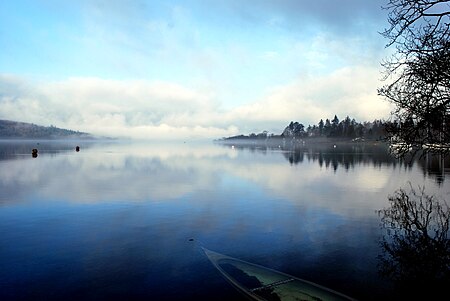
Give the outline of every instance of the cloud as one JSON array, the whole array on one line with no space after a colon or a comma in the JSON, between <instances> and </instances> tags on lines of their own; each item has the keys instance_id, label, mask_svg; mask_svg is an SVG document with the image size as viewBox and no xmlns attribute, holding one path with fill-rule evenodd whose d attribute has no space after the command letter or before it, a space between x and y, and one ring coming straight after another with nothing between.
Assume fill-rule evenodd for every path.
<instances>
[{"instance_id":1,"label":"cloud","mask_svg":"<svg viewBox=\"0 0 450 301\"><path fill-rule=\"evenodd\" d=\"M45 82L26 79L9 75L0 75L0 118L75 129L101 135L138 138L171 139L204 138L216 138L244 133L257 132L265 130L279 134L290 120L294 120L309 124L315 124L322 118L332 118L336 113L341 119L347 115L362 121L388 117L391 108L389 104L377 96L376 89L379 84L379 71L372 67L342 67L329 74L318 76L304 75L286 84L273 87L261 98L250 103L224 110L209 89L192 88L169 82L140 80L112 80L96 78L70 78L65 80Z\"/></svg>"},{"instance_id":2,"label":"cloud","mask_svg":"<svg viewBox=\"0 0 450 301\"><path fill-rule=\"evenodd\" d=\"M80 1L85 17L97 22L136 28L140 25L142 20L149 18L156 18L168 11L174 11L173 19L168 19L167 24L174 27L179 25L177 21L185 18L187 12L197 19L208 24L238 26L245 24L257 23L258 26L265 23L271 26L283 26L297 30L309 23L322 24L325 28L348 31L357 30L357 26L361 21L368 22L378 22L385 19L385 13L381 8L386 4L386 0L373 0L369 1L351 0L332 1L328 0L271 0L267 1L251 0L244 1L236 0L220 1L200 0L188 0L167 2L135 0L130 1L118 0L107 1L103 0Z\"/></svg>"},{"instance_id":3,"label":"cloud","mask_svg":"<svg viewBox=\"0 0 450 301\"><path fill-rule=\"evenodd\" d=\"M122 136L129 136L137 138L153 137L157 138L170 137L176 138L185 137L212 137L229 134L236 131L234 127L217 128L212 124L207 126L200 121L191 120L187 123L181 124L177 120L177 116L195 116L212 110L215 105L206 92L196 91L176 84L158 81L126 80L122 81L93 78L71 78L63 81L41 82L29 81L15 77L3 75L0 79L2 90L0 101L2 108L0 114L1 118L25 121L46 125L52 124L103 135Z\"/></svg>"},{"instance_id":4,"label":"cloud","mask_svg":"<svg viewBox=\"0 0 450 301\"><path fill-rule=\"evenodd\" d=\"M308 124L316 124L320 119L331 118L336 114L342 118L348 115L360 121L370 121L374 119L387 118L391 109L391 105L376 95L376 90L379 84L379 73L377 69L366 67L346 67L326 75L320 76L303 76L288 84L273 88L271 92L259 101L233 109L228 114L230 120L244 120L260 127L269 126L275 127L287 122L294 120Z\"/></svg>"},{"instance_id":5,"label":"cloud","mask_svg":"<svg viewBox=\"0 0 450 301\"><path fill-rule=\"evenodd\" d=\"M70 71L83 76L95 75L100 77L111 76L118 78L128 77L137 78L177 79L180 84L193 77L208 81L212 78L218 81L226 80L222 73L227 75L243 71L242 65L234 53L229 53L237 46L249 53L249 57L273 58L275 54L281 57L286 56L278 48L282 38L301 41L316 48L309 52L309 60L333 54L355 58L355 49L372 48L375 40L383 47L382 37L377 33L384 28L385 17L381 17L381 0L367 1L354 0L334 1L321 0L315 1L296 1L292 0L270 1L172 1L168 2L148 1L95 0L80 2L78 6L79 14L75 17L76 23L68 24L72 30L54 33L60 38L47 41L52 45L59 40L70 46L58 53L50 53L51 57L57 56L61 58L58 65L70 65ZM339 53L335 52L336 39L347 46L341 48ZM67 4L55 4L62 11L72 11ZM310 41L316 36L322 37L322 41L316 40ZM60 49L62 45L56 45L50 49ZM85 63L95 61L95 66ZM361 45L354 45L356 40ZM259 68L254 64L253 69Z\"/></svg>"},{"instance_id":6,"label":"cloud","mask_svg":"<svg viewBox=\"0 0 450 301\"><path fill-rule=\"evenodd\" d=\"M250 0L246 1L232 0L219 2L211 1L204 1L202 7L209 12L212 18L223 21L224 16L238 20L238 24L244 22L248 24L253 24L260 25L264 23L272 27L285 28L294 31L304 31L306 27L310 26L331 31L337 33L350 34L366 30L360 23L375 25L381 25L381 20L385 20L385 12L380 8L387 2L383 0L359 1L361 0L343 0L339 1L321 0L312 1L308 0L282 0L264 1Z\"/></svg>"}]
</instances>

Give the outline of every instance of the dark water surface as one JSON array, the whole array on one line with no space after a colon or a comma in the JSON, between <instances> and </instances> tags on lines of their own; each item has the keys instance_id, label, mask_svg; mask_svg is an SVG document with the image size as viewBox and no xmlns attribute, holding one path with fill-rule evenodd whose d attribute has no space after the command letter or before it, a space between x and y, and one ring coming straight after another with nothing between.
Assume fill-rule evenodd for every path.
<instances>
[{"instance_id":1,"label":"dark water surface","mask_svg":"<svg viewBox=\"0 0 450 301\"><path fill-rule=\"evenodd\" d=\"M356 146L314 147L295 151L252 146L244 147L190 143L176 144L73 142L21 142L1 141L0 146L0 300L247 300L223 278L199 248L200 244L211 250L284 272L322 285L360 300L397 300L405 293L391 278L381 277L379 256L384 254L380 242L386 231L382 228L378 211L389 206L388 197L400 188L424 186L427 192L448 201L450 197L450 163L439 158L430 157L410 162L401 162L388 154L383 147ZM433 288L424 282L410 290L424 292ZM36 159L31 156L31 148L39 149ZM80 152L75 151L75 145L80 145Z\"/></svg>"}]
</instances>

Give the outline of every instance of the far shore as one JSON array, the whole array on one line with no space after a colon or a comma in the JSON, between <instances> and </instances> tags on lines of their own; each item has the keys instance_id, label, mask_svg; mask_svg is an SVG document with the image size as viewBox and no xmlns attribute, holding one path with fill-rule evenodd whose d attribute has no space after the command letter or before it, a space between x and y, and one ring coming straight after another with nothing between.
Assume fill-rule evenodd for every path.
<instances>
[{"instance_id":1,"label":"far shore","mask_svg":"<svg viewBox=\"0 0 450 301\"><path fill-rule=\"evenodd\" d=\"M256 138L251 138L246 136L242 136L241 138L234 137L230 138L226 138L215 140L216 144L217 143L228 145L263 145L271 147L296 147L312 145L359 145L387 145L386 141L382 139L375 139L353 138L341 138L319 137L305 137L301 138L297 137L267 137L266 139Z\"/></svg>"}]
</instances>

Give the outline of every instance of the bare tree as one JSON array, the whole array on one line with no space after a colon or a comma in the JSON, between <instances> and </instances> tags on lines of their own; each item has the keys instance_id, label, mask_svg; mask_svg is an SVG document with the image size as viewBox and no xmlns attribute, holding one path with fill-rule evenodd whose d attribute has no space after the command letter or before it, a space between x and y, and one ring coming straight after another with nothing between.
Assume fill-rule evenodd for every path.
<instances>
[{"instance_id":1,"label":"bare tree","mask_svg":"<svg viewBox=\"0 0 450 301\"><path fill-rule=\"evenodd\" d=\"M398 145L400 154L405 154L412 147L417 150L446 154L450 154L450 1L436 0L390 0L385 8L389 11L388 20L390 26L381 34L388 39L387 47L395 46L396 52L388 59L382 63L385 68L385 79L391 82L379 89L379 93L396 106L392 113L395 120L388 130L391 141L401 141Z\"/></svg>"}]
</instances>

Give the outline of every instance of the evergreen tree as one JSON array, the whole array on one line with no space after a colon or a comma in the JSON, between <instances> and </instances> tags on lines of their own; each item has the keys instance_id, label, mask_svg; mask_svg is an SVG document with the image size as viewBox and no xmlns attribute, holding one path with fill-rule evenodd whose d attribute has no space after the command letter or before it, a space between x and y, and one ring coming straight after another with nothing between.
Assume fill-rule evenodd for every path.
<instances>
[{"instance_id":1,"label":"evergreen tree","mask_svg":"<svg viewBox=\"0 0 450 301\"><path fill-rule=\"evenodd\" d=\"M320 119L319 123L318 124L319 132L319 136L322 136L323 134L324 128L324 124L323 119Z\"/></svg>"}]
</instances>

